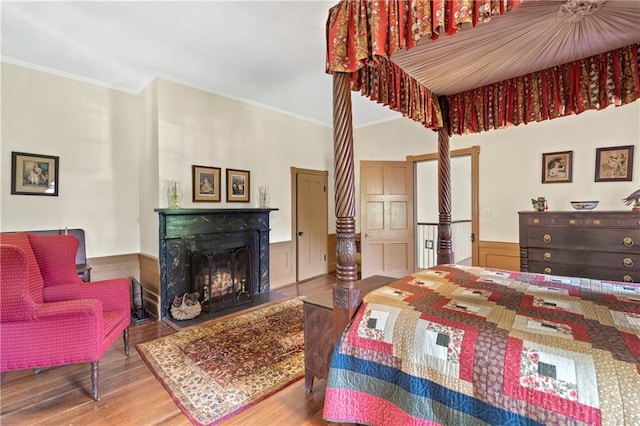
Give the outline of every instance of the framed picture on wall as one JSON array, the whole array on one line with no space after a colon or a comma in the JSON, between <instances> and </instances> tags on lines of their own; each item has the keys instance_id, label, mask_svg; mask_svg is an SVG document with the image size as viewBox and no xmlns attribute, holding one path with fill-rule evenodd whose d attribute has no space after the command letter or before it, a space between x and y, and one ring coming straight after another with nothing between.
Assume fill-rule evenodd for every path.
<instances>
[{"instance_id":1,"label":"framed picture on wall","mask_svg":"<svg viewBox=\"0 0 640 426\"><path fill-rule=\"evenodd\" d=\"M17 152L12 152L11 175L11 194L22 195L33 195L58 196L58 191L59 187L58 182L59 157L46 155Z\"/></svg>"},{"instance_id":2,"label":"framed picture on wall","mask_svg":"<svg viewBox=\"0 0 640 426\"><path fill-rule=\"evenodd\" d=\"M193 165L192 170L193 174L192 178L193 196L193 202L217 202L221 201L220 190L221 192L221 169L216 167Z\"/></svg>"},{"instance_id":3,"label":"framed picture on wall","mask_svg":"<svg viewBox=\"0 0 640 426\"><path fill-rule=\"evenodd\" d=\"M573 156L573 151L562 151L564 152L542 153L542 183L559 183L572 182Z\"/></svg>"},{"instance_id":4,"label":"framed picture on wall","mask_svg":"<svg viewBox=\"0 0 640 426\"><path fill-rule=\"evenodd\" d=\"M634 145L624 146L602 148L596 148L595 179L596 182L607 181L632 181Z\"/></svg>"},{"instance_id":5,"label":"framed picture on wall","mask_svg":"<svg viewBox=\"0 0 640 426\"><path fill-rule=\"evenodd\" d=\"M226 198L227 202L250 202L250 172L244 170L226 169L226 179L227 185Z\"/></svg>"}]
</instances>

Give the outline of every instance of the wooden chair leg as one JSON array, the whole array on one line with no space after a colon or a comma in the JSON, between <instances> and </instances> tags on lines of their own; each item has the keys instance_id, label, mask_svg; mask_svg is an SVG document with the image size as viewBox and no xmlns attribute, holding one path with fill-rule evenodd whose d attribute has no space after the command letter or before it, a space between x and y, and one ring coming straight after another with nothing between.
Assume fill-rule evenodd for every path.
<instances>
[{"instance_id":1,"label":"wooden chair leg","mask_svg":"<svg viewBox=\"0 0 640 426\"><path fill-rule=\"evenodd\" d=\"M124 330L123 334L124 346L125 355L128 357L129 355L129 331L128 327Z\"/></svg>"},{"instance_id":2,"label":"wooden chair leg","mask_svg":"<svg viewBox=\"0 0 640 426\"><path fill-rule=\"evenodd\" d=\"M99 401L98 390L99 368L99 361L96 361L91 363L91 370L92 392L92 396L94 400L95 401Z\"/></svg>"}]
</instances>

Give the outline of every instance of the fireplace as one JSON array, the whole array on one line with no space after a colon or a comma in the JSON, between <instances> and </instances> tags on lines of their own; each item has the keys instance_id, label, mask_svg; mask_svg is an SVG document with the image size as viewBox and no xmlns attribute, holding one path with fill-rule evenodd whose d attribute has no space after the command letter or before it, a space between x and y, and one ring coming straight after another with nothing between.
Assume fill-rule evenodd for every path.
<instances>
[{"instance_id":1,"label":"fireplace","mask_svg":"<svg viewBox=\"0 0 640 426\"><path fill-rule=\"evenodd\" d=\"M224 249L220 247L212 250L199 250L191 254L191 292L198 292L203 311L210 313L241 304L251 303L253 299L253 286L256 280L253 273L252 244Z\"/></svg>"},{"instance_id":2,"label":"fireplace","mask_svg":"<svg viewBox=\"0 0 640 426\"><path fill-rule=\"evenodd\" d=\"M218 311L239 305L251 303L255 295L270 292L269 279L269 213L275 209L155 209L159 214L159 231L161 310L162 317L170 317L170 306L173 299L186 293L198 292L203 311L208 312Z\"/></svg>"}]
</instances>

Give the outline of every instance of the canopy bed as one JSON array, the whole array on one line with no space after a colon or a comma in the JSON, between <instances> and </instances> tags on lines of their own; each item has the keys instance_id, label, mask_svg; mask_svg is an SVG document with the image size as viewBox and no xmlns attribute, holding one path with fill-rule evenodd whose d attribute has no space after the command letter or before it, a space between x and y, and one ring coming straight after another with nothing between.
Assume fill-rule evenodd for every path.
<instances>
[{"instance_id":1,"label":"canopy bed","mask_svg":"<svg viewBox=\"0 0 640 426\"><path fill-rule=\"evenodd\" d=\"M639 401L624 398L638 398L640 363L640 286L594 280L456 266L452 264L449 136L488 131L632 103L640 98L639 50L640 46L640 2L621 0L520 1L516 0L365 1L345 0L330 9L327 24L327 72L333 75L337 264L337 282L333 292L334 336L340 339L334 351L325 404L325 418L333 421L374 424L478 424L534 424L550 422L581 424L640 424ZM354 165L350 91L357 91L438 133L438 267L411 275L369 294L362 303L356 280ZM529 356L537 367L557 370L560 379L539 373L528 384L519 358ZM440 349L413 348L413 343L390 341L405 328L411 342L437 340ZM614 394L586 390L608 376ZM579 379L561 376L569 363L582 371ZM602 335L615 335L618 340L610 345L595 342ZM605 355L615 371L603 372L605 362L592 360ZM571 359L561 348L567 346L581 355ZM594 316L586 313L593 305L605 310ZM500 366L481 360L502 359ZM496 309L511 319L499 320ZM495 392L490 391L499 382L503 386Z\"/></svg>"}]
</instances>

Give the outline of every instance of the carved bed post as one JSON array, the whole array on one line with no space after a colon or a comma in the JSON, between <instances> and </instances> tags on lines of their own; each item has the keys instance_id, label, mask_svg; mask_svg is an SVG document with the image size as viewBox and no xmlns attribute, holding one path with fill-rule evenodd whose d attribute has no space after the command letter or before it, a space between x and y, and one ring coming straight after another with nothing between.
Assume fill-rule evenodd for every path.
<instances>
[{"instance_id":1,"label":"carved bed post","mask_svg":"<svg viewBox=\"0 0 640 426\"><path fill-rule=\"evenodd\" d=\"M438 195L439 213L438 236L437 264L454 263L454 254L452 249L451 212L450 146L449 133L449 107L447 98L444 95L437 98L442 112L443 127L438 130Z\"/></svg>"},{"instance_id":2,"label":"carved bed post","mask_svg":"<svg viewBox=\"0 0 640 426\"><path fill-rule=\"evenodd\" d=\"M338 337L355 312L360 303L360 290L354 285L357 278L355 234L355 194L352 117L350 81L349 73L333 72L333 106L334 150L336 223L337 249L337 282L333 289L333 308L334 338Z\"/></svg>"}]
</instances>

